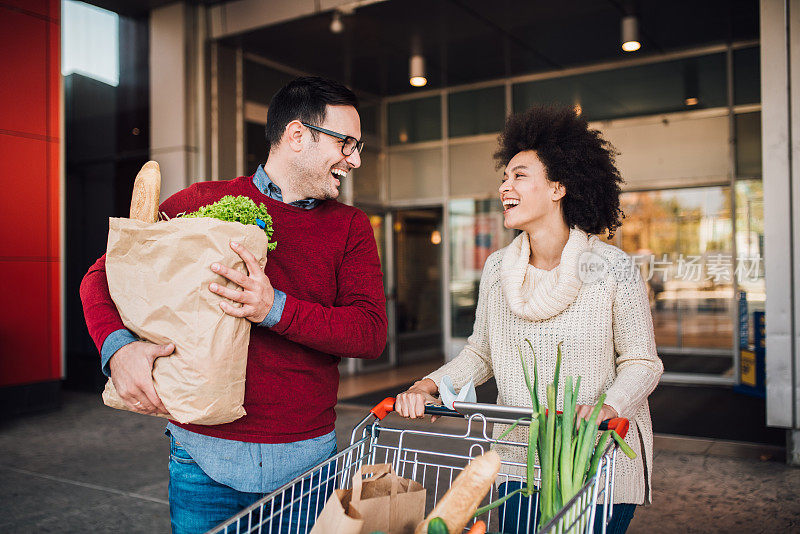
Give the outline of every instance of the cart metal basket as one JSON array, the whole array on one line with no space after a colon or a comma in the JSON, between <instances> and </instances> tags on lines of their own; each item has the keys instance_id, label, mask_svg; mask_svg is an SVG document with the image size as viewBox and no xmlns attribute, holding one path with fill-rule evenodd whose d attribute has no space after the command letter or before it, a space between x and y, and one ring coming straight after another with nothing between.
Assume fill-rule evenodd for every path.
<instances>
[{"instance_id":1,"label":"cart metal basket","mask_svg":"<svg viewBox=\"0 0 800 534\"><path fill-rule=\"evenodd\" d=\"M305 519L318 517L334 489L349 489L355 473L364 465L391 463L397 475L420 482L427 490L426 515L446 492L455 478L472 459L485 453L493 443L525 448L527 444L491 439L489 422L512 422L525 414L525 408L455 402L456 411L439 406L426 406L426 413L465 418L466 430L460 434L393 428L380 424L394 406L394 398L389 397L376 406L352 431L350 445L339 453L271 493L210 531L215 534L308 534L314 522ZM602 513L601 530L603 534L613 511L614 469L617 448L611 439L595 474L548 524L540 525L536 533L591 533L595 522L595 513ZM515 516L521 532L530 533L538 522L538 493L528 498L510 499L505 506L490 511L477 519L485 520L490 532L501 532L504 525ZM525 485L525 463L503 461L500 475L480 506L496 501L505 484ZM616 419L612 425L624 438L628 428L628 420ZM535 470L535 487L540 483L540 471L538 465ZM517 506L508 506L516 500Z\"/></svg>"}]
</instances>

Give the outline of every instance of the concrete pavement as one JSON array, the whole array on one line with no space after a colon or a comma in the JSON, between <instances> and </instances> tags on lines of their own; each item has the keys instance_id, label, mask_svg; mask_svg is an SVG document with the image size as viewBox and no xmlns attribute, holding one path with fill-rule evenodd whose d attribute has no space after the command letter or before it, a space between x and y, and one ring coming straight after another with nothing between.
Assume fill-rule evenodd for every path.
<instances>
[{"instance_id":1,"label":"concrete pavement","mask_svg":"<svg viewBox=\"0 0 800 534\"><path fill-rule=\"evenodd\" d=\"M167 493L168 442L163 434L164 420L105 408L97 394L64 392L62 410L0 422L0 532L101 532L150 533L169 532ZM800 470L767 458L776 451L772 449L659 436L654 467L654 505L638 509L629 532L787 532L800 530ZM365 408L342 405L338 409L337 431L341 448L348 443L351 427L366 414ZM408 422L391 415L386 424L431 429L429 421ZM463 423L453 420L443 420L434 426L441 431L457 431Z\"/></svg>"}]
</instances>

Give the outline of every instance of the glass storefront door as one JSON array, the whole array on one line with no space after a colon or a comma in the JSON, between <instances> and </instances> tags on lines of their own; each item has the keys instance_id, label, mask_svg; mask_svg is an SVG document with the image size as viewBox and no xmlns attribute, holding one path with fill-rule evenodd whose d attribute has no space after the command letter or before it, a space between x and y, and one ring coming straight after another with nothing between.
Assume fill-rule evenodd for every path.
<instances>
[{"instance_id":1,"label":"glass storefront door","mask_svg":"<svg viewBox=\"0 0 800 534\"><path fill-rule=\"evenodd\" d=\"M734 377L734 276L739 274L733 253L733 232L730 188L725 186L623 193L622 207L626 217L612 242L632 256L639 265L648 287L658 352L664 363L666 372Z\"/></svg>"},{"instance_id":2,"label":"glass storefront door","mask_svg":"<svg viewBox=\"0 0 800 534\"><path fill-rule=\"evenodd\" d=\"M394 300L390 290L391 284L391 274L387 267L387 261L389 257L386 245L386 226L388 222L388 215L384 210L362 207L368 216L372 227L383 274L383 281L388 321L388 333L386 346L382 354L376 359L372 360L358 359L352 361L356 372L368 372L392 367L394 363L392 358L393 328L392 330Z\"/></svg>"},{"instance_id":3,"label":"glass storefront door","mask_svg":"<svg viewBox=\"0 0 800 534\"><path fill-rule=\"evenodd\" d=\"M442 208L424 208L403 209L392 212L395 286L395 308L396 350L398 365L404 365L422 361L443 359L442 302Z\"/></svg>"}]
</instances>

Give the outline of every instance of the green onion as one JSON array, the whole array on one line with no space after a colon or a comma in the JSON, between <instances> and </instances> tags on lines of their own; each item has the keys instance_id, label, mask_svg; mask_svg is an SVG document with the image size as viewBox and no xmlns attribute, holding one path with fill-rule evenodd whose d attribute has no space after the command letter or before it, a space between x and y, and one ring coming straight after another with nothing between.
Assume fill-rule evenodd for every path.
<instances>
[{"instance_id":1,"label":"green onion","mask_svg":"<svg viewBox=\"0 0 800 534\"><path fill-rule=\"evenodd\" d=\"M612 430L612 436L619 446L620 448L629 458L634 459L636 458L636 454L618 433L614 430Z\"/></svg>"}]
</instances>

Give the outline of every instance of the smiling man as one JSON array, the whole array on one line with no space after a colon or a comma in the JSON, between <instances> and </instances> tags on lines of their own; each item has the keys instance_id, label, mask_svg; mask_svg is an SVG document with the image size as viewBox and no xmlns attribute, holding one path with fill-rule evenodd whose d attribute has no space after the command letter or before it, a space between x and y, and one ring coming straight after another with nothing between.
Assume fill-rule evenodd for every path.
<instances>
[{"instance_id":1,"label":"smiling man","mask_svg":"<svg viewBox=\"0 0 800 534\"><path fill-rule=\"evenodd\" d=\"M268 158L251 176L222 181L197 183L167 199L159 209L170 217L210 204L227 195L244 195L265 204L272 218L277 249L269 254L266 268L261 271L252 253L235 242L230 245L248 265L248 276L216 263L207 266L241 287L235 291L213 283L206 290L241 304L237 307L221 299L220 308L227 314L248 319L252 324L246 375L245 416L235 422L214 426L184 425L172 421L166 426L171 442L169 499L173 533L204 532L336 453L334 426L338 384L338 365L342 357L377 358L386 343L387 325L381 270L371 224L364 212L336 201L341 183L360 162L362 146L357 97L337 82L307 76L292 81L272 98L267 117ZM91 267L80 287L87 325L101 353L101 365L131 409L148 414L166 413L151 380L153 360L171 354L172 345L160 346L141 341L125 329L108 291L104 256ZM285 513L284 527L305 532L310 526L318 500L321 508L327 495L313 495L298 502L292 514Z\"/></svg>"}]
</instances>

